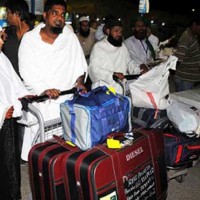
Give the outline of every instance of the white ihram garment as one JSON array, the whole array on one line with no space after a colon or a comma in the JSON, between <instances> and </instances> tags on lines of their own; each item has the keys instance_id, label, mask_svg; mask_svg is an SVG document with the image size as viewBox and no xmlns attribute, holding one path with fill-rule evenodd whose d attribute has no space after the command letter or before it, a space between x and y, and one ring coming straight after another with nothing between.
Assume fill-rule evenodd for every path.
<instances>
[{"instance_id":1,"label":"white ihram garment","mask_svg":"<svg viewBox=\"0 0 200 200\"><path fill-rule=\"evenodd\" d=\"M20 45L19 50L19 68L21 76L23 79L26 86L33 94L40 95L44 91L48 89L58 89L62 91L71 89L75 85L77 78L87 72L87 65L82 49L78 40L76 36L72 31L72 30L65 26L62 33L57 37L53 44L49 44L45 42L41 39L40 32L41 28L45 26L44 23L41 23L31 31L26 33L23 38ZM37 104L37 108L41 111L45 121L53 119L60 117L60 103L69 98L73 95L68 95L64 97L60 97L56 100L47 100L46 102ZM35 128L26 128L25 133L22 151L22 159L27 161L27 156L29 151L31 147L31 143L34 137L35 133ZM29 120L34 121L33 117L27 116Z\"/></svg>"},{"instance_id":2,"label":"white ihram garment","mask_svg":"<svg viewBox=\"0 0 200 200\"><path fill-rule=\"evenodd\" d=\"M6 114L9 108L12 106L14 107L13 117L17 117L21 116L21 107L22 109L21 103L18 99L18 98L23 97L29 93L18 76L14 70L13 67L8 59L3 53L4 52L0 52L0 100L0 130L2 126L5 119Z\"/></svg>"}]
</instances>

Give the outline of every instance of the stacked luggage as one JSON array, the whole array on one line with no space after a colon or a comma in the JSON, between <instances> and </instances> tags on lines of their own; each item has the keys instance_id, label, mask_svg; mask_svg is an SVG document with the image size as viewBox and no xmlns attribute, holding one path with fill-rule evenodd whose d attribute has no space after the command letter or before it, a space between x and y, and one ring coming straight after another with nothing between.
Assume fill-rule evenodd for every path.
<instances>
[{"instance_id":1,"label":"stacked luggage","mask_svg":"<svg viewBox=\"0 0 200 200\"><path fill-rule=\"evenodd\" d=\"M29 154L29 164L30 180L33 199L38 200L63 199L76 200L81 199L86 200L101 199L99 200L114 199L166 199L167 193L168 180L176 178L180 183L187 173L187 167L191 167L195 161L199 158L200 150L200 140L188 138L171 128L172 125L168 119L166 110L167 100L165 96L169 92L167 88L163 86L165 94L160 94L164 91L159 89L163 78L165 79L164 83L167 83L168 71L160 70L164 73L156 83L158 87L155 91L156 85L152 85L153 90L146 92L142 91L142 101L135 98L139 93L133 89L132 85L129 86L130 92L125 94L131 95L131 99L124 95L114 94L105 87L101 87L91 91L87 94L75 96L73 100L64 102L61 106L61 113L63 132L64 138L54 136L54 139L34 145ZM176 59L172 57L164 63L166 68L174 67ZM137 105L137 102L142 102L142 106ZM153 95L157 91L160 95ZM112 145L108 144L111 138ZM145 100L144 93L147 95Z\"/></svg>"},{"instance_id":2,"label":"stacked luggage","mask_svg":"<svg viewBox=\"0 0 200 200\"><path fill-rule=\"evenodd\" d=\"M146 130L142 129L132 133L134 137L131 144L119 149L109 149L105 143L96 146L86 151L83 151L76 147L72 147L59 139L45 142L34 146L29 154L29 167L31 187L33 198L35 200L66 199L75 200L82 199L86 200L101 199L117 199L121 200L128 199L166 199L167 195L167 179L164 148L162 135L160 131L152 130ZM125 139L123 132L117 139L122 142L122 141L130 139Z\"/></svg>"},{"instance_id":3,"label":"stacked luggage","mask_svg":"<svg viewBox=\"0 0 200 200\"><path fill-rule=\"evenodd\" d=\"M195 123L188 123L189 129L193 127L197 128L198 124L196 122L197 116L194 117L190 115L192 111L187 109L183 110L185 116L179 115L181 110L175 110L168 98L169 94L169 85L168 83L169 69L175 70L177 58L171 55L167 60L161 63L135 81L129 86L133 105L132 116L133 128L143 127L144 128L161 129L164 133L165 154L169 180L174 178L180 182L184 180L184 176L187 175L187 168L193 166L195 162L199 159L200 151L200 139L196 138L196 135L192 132L186 134L181 130L187 130L185 125L188 121L192 121ZM173 123L172 118L173 118L177 121L183 120L189 118L189 120L185 120L185 123L180 125L182 129L176 130L177 126ZM172 116L169 116L169 110L174 113Z\"/></svg>"},{"instance_id":4,"label":"stacked luggage","mask_svg":"<svg viewBox=\"0 0 200 200\"><path fill-rule=\"evenodd\" d=\"M66 199L75 200L81 199L86 200L91 200L98 199L102 200L109 199L117 199L121 200L128 199L166 199L168 183L164 147L164 142L162 134L160 130L152 130L138 129L135 131L131 131L130 117L131 111L130 106L130 99L122 95L118 95L114 96L103 88L95 90L96 97L98 92L107 94L109 96L103 98L103 100L95 98L91 107L91 101L86 101L83 106L79 105L82 101L75 97L76 101L63 103L62 107L69 106L69 112L62 108L62 112L68 112L68 117L61 113L63 124L63 131L67 141L60 137L54 135L54 139L34 145L29 153L29 170L32 195L34 200ZM78 129L79 123L83 123L80 118L84 119L88 128ZM98 128L93 127L92 121L92 117L97 117L95 121L98 122ZM94 138L90 135L93 134L90 129L95 129L95 132L99 131ZM109 127L104 126L105 119L109 123ZM101 112L94 111L99 106ZM80 112L80 108L84 110L83 115ZM99 134L104 135L101 137L95 137ZM78 143L82 138L85 142ZM79 135L76 139L73 134ZM76 146L70 144L75 142ZM80 137L81 134L87 137ZM97 138L99 142L94 142ZM124 108L123 104L127 105Z\"/></svg>"}]
</instances>

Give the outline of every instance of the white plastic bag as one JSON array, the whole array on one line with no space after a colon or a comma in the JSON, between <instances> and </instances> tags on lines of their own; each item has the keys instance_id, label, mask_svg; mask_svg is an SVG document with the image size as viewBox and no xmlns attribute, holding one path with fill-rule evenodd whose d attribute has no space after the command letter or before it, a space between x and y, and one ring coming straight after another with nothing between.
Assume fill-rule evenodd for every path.
<instances>
[{"instance_id":1,"label":"white plastic bag","mask_svg":"<svg viewBox=\"0 0 200 200\"><path fill-rule=\"evenodd\" d=\"M176 129L183 133L184 133L189 137L193 137L197 135L197 136L199 135L199 131L198 131L200 123L200 117L198 116L198 112L194 110L188 105L178 101L174 100L172 100L166 110L167 110L167 113L168 117Z\"/></svg>"},{"instance_id":2,"label":"white plastic bag","mask_svg":"<svg viewBox=\"0 0 200 200\"><path fill-rule=\"evenodd\" d=\"M134 106L148 108L162 109L166 109L167 105L167 101L165 97L169 94L169 85L168 83L169 69L171 69L175 70L176 68L177 57L173 56L170 56L167 60L162 62L146 73L140 76L139 78L129 85L131 94L132 102Z\"/></svg>"}]
</instances>

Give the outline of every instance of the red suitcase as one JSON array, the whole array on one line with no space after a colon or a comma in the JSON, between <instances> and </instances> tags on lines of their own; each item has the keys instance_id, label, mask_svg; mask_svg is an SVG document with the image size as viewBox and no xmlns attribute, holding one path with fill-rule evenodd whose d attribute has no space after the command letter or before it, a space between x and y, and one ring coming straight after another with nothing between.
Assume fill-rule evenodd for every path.
<instances>
[{"instance_id":1,"label":"red suitcase","mask_svg":"<svg viewBox=\"0 0 200 200\"><path fill-rule=\"evenodd\" d=\"M144 199L161 200L166 199L168 184L165 160L164 145L162 133L158 130L148 130L142 129L134 132L134 137L133 144L120 149L108 149L105 144L103 145L99 145L87 151L81 153L75 152L67 156L63 157L62 166L65 188L66 199L69 200L103 200L107 199L116 200L129 200Z\"/></svg>"},{"instance_id":2,"label":"red suitcase","mask_svg":"<svg viewBox=\"0 0 200 200\"><path fill-rule=\"evenodd\" d=\"M63 181L63 174L61 170L61 165L63 157L70 153L74 151L81 151L77 148L69 145L65 143L65 141L55 136L57 140L48 141L34 145L30 151L28 159L29 171L30 182L32 195L33 200L51 200L55 199L60 200L65 200L65 195L66 197Z\"/></svg>"}]
</instances>

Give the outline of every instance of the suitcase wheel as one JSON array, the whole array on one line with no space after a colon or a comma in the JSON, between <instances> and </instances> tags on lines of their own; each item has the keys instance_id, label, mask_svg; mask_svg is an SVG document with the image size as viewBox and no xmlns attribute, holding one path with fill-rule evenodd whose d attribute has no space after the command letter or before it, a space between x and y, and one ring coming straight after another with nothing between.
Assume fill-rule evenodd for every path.
<instances>
[{"instance_id":1,"label":"suitcase wheel","mask_svg":"<svg viewBox=\"0 0 200 200\"><path fill-rule=\"evenodd\" d=\"M181 183L185 181L185 176L187 175L182 175L175 178L175 180L179 183Z\"/></svg>"}]
</instances>

